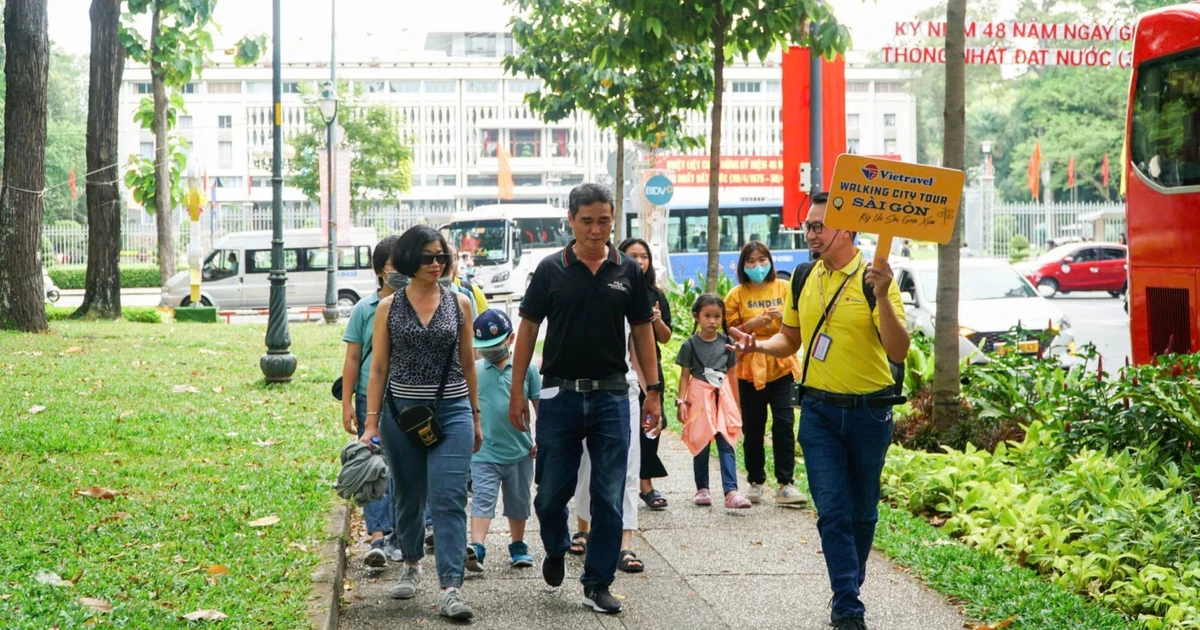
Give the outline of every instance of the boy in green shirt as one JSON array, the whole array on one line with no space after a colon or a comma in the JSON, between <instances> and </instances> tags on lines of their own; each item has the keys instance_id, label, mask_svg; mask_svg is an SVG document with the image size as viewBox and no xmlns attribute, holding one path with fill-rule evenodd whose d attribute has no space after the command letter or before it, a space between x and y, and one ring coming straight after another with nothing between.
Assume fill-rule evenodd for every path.
<instances>
[{"instance_id":1,"label":"boy in green shirt","mask_svg":"<svg viewBox=\"0 0 1200 630\"><path fill-rule=\"evenodd\" d=\"M473 345L482 358L476 364L483 439L482 448L472 456L471 469L472 490L470 535L472 540L467 549L466 569L477 572L482 572L486 552L485 541L499 495L503 491L504 516L508 518L511 532L510 557L512 567L532 567L533 559L524 540L525 527L531 511L531 492L535 447L530 433L517 431L508 420L508 413L512 380L511 351L514 336L510 318L501 310L487 309L475 319ZM531 401L536 413L541 387L541 378L536 370L529 370L524 383L525 396Z\"/></svg>"}]
</instances>

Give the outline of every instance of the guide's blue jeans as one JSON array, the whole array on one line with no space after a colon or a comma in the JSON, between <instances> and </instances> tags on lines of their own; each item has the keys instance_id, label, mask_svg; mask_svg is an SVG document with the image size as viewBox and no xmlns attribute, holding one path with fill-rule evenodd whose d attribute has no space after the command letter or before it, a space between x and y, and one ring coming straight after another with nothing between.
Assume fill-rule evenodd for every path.
<instances>
[{"instance_id":1,"label":"guide's blue jeans","mask_svg":"<svg viewBox=\"0 0 1200 630\"><path fill-rule=\"evenodd\" d=\"M391 469L396 510L396 533L405 562L414 563L424 557L425 512L427 503L433 522L437 572L441 588L462 586L466 549L467 527L467 481L474 444L474 425L469 398L444 399L434 412L442 425L444 436L442 442L430 449L414 445L394 422L388 403L382 406L380 432ZM431 404L431 401L396 398L394 402L397 413L415 404Z\"/></svg>"},{"instance_id":2,"label":"guide's blue jeans","mask_svg":"<svg viewBox=\"0 0 1200 630\"><path fill-rule=\"evenodd\" d=\"M384 496L378 500L374 501L363 507L364 518L368 533L383 532L386 538L393 533L395 515L392 494L392 480L389 476L386 492ZM366 418L366 396L361 394L355 394L355 408L357 419L357 434L361 438L365 430Z\"/></svg>"},{"instance_id":3,"label":"guide's blue jeans","mask_svg":"<svg viewBox=\"0 0 1200 630\"><path fill-rule=\"evenodd\" d=\"M548 387L543 392L539 403L536 430L537 454L535 466L535 482L538 488L534 504L541 528L541 537L548 557L562 558L570 547L568 505L574 493L585 439L591 463L590 497L591 529L581 581L585 587L596 585L608 586L613 582L621 545L624 489L630 434L630 407L628 391L597 391L582 393L560 390L554 395Z\"/></svg>"},{"instance_id":4,"label":"guide's blue jeans","mask_svg":"<svg viewBox=\"0 0 1200 630\"><path fill-rule=\"evenodd\" d=\"M833 594L831 621L864 616L865 607L859 597L860 589L866 578L866 563L872 547L878 515L880 492L880 477L894 428L890 407L846 409L805 397L801 404L798 440L802 449L811 494L819 515L818 528Z\"/></svg>"}]
</instances>

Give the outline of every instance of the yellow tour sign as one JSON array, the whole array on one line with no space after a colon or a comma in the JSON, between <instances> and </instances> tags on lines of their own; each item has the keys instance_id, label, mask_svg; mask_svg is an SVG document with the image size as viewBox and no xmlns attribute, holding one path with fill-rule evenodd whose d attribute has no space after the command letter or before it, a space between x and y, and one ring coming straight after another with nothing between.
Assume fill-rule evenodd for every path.
<instances>
[{"instance_id":1,"label":"yellow tour sign","mask_svg":"<svg viewBox=\"0 0 1200 630\"><path fill-rule=\"evenodd\" d=\"M959 210L965 177L962 171L843 153L837 160L834 171L825 222L829 227L880 235L880 240L876 252L876 259L886 260L894 236L946 244L951 239Z\"/></svg>"}]
</instances>

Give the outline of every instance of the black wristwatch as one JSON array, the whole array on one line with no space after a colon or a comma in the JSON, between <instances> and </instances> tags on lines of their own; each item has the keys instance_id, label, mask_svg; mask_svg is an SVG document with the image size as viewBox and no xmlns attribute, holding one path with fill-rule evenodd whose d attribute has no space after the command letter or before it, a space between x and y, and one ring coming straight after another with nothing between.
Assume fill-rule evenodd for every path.
<instances>
[{"instance_id":1,"label":"black wristwatch","mask_svg":"<svg viewBox=\"0 0 1200 630\"><path fill-rule=\"evenodd\" d=\"M663 384L661 381L658 383L646 385L645 390L648 392L657 392L661 393L665 390Z\"/></svg>"}]
</instances>

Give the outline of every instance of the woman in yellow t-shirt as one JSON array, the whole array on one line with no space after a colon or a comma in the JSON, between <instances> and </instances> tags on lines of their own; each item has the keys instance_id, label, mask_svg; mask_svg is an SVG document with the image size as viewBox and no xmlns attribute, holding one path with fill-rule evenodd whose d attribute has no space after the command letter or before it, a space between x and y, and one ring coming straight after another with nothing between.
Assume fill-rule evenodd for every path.
<instances>
[{"instance_id":1,"label":"woman in yellow t-shirt","mask_svg":"<svg viewBox=\"0 0 1200 630\"><path fill-rule=\"evenodd\" d=\"M754 503L760 503L766 480L764 442L769 408L773 421L771 433L774 447L775 476L779 486L775 494L776 504L795 505L806 503L806 499L793 485L795 462L795 413L791 403L791 388L800 371L797 357L778 359L759 353L745 354L736 367L741 405L744 437L743 448L750 488L746 496ZM738 285L725 297L727 325L755 335L760 340L768 339L781 330L783 309L788 290L788 282L777 277L770 251L764 243L750 240L742 249L737 266Z\"/></svg>"}]
</instances>

